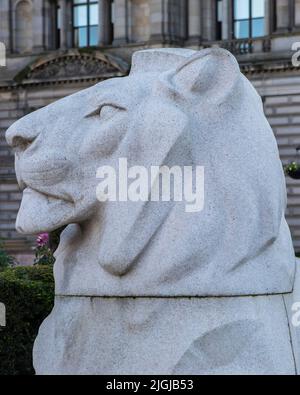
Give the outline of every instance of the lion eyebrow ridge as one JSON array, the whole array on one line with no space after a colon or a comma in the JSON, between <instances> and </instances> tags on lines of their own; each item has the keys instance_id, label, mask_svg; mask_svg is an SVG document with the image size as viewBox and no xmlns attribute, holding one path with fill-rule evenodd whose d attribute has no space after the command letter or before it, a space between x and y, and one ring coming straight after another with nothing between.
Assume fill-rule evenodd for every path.
<instances>
[{"instance_id":1,"label":"lion eyebrow ridge","mask_svg":"<svg viewBox=\"0 0 300 395\"><path fill-rule=\"evenodd\" d=\"M89 118L94 116L98 116L101 109L107 106L109 106L121 111L128 111L126 110L128 109L123 106L113 103L112 103L107 102L102 104L98 106L97 107L97 108L85 115L84 118Z\"/></svg>"}]
</instances>

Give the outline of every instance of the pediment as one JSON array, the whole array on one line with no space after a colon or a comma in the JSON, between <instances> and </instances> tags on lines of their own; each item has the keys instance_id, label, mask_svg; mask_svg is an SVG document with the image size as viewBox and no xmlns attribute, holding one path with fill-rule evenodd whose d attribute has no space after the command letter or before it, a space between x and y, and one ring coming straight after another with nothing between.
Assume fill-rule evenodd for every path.
<instances>
[{"instance_id":1,"label":"pediment","mask_svg":"<svg viewBox=\"0 0 300 395\"><path fill-rule=\"evenodd\" d=\"M126 75L128 72L129 68L128 64L121 59L110 56L97 51L89 53L90 52L80 52L79 49L65 53L55 54L38 59L25 69L21 74L22 78L21 77L22 82L47 82L51 81L55 82L60 81L66 81L74 79L101 78L108 78Z\"/></svg>"}]
</instances>

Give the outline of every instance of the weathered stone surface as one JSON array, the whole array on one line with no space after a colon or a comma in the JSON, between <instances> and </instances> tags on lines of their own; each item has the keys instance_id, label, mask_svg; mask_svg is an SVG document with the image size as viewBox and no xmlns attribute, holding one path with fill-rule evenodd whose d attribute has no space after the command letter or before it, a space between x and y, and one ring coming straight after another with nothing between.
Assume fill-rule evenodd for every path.
<instances>
[{"instance_id":1,"label":"weathered stone surface","mask_svg":"<svg viewBox=\"0 0 300 395\"><path fill-rule=\"evenodd\" d=\"M284 298L286 308L289 319L290 325L290 329L295 361L297 373L300 374L300 260L298 260L297 268L297 272L295 280L295 284L293 293L285 295Z\"/></svg>"},{"instance_id":2,"label":"weathered stone surface","mask_svg":"<svg viewBox=\"0 0 300 395\"><path fill-rule=\"evenodd\" d=\"M283 294L293 292L295 276L295 259L289 230L284 217L286 202L285 181L274 135L264 115L260 97L242 74L234 57L224 50L210 49L197 52L188 50L167 49L144 51L135 54L130 77L106 81L27 116L12 126L7 133L7 141L17 149L16 169L20 185L26 187L17 221L17 229L24 234L53 230L66 225L56 257L55 273L57 298L55 310L42 327L35 348L35 364L37 372L84 373L139 373L202 373L206 372L295 373L295 369ZM128 166L203 166L205 170L205 201L203 211L191 213L185 211L185 202L131 202L121 201L100 203L96 196L97 184L96 171L101 166L111 166L117 169L120 158L127 158ZM177 329L178 316L185 329L180 337ZM136 325L133 317L140 311L141 317ZM154 341L160 343L155 352ZM214 320L205 318L214 315Z\"/></svg>"},{"instance_id":3,"label":"weathered stone surface","mask_svg":"<svg viewBox=\"0 0 300 395\"><path fill-rule=\"evenodd\" d=\"M91 298L57 297L54 310L41 327L35 346L34 363L38 374L156 374L295 374L295 367L291 345L287 318L283 298L275 295L271 296L254 297L171 299Z\"/></svg>"},{"instance_id":4,"label":"weathered stone surface","mask_svg":"<svg viewBox=\"0 0 300 395\"><path fill-rule=\"evenodd\" d=\"M249 82L240 72L237 62L227 51L216 49L199 52L172 49L143 51L134 56L130 77L109 80L84 91L66 98L27 116L13 125L7 133L8 143L20 145L17 155L16 170L21 183L27 186L17 221L17 229L23 233L37 233L77 222L77 230L67 228L57 255L56 274L56 289L58 295L115 296L220 296L282 293L292 291L295 266L291 237L284 216L286 197L284 177L275 138L264 116L261 100ZM100 166L109 165L117 169L119 158L128 158L128 166L139 165L148 169L152 166L205 166L205 206L203 211L196 213L185 213L184 202L98 202L95 192L98 184L96 173ZM21 143L25 141L31 143L25 151ZM100 107L104 105L107 111L100 116Z\"/></svg>"}]
</instances>

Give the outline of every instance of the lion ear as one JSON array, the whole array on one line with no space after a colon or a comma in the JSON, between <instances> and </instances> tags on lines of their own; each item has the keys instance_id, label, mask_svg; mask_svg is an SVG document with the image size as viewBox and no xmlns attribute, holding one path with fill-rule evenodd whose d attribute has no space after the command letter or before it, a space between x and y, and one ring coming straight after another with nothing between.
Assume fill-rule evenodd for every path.
<instances>
[{"instance_id":1,"label":"lion ear","mask_svg":"<svg viewBox=\"0 0 300 395\"><path fill-rule=\"evenodd\" d=\"M199 94L204 95L213 100L218 101L229 94L233 89L238 79L241 75L238 63L231 53L226 50L218 48L210 48L199 52L183 62L176 70L172 77L172 84L178 92L184 95Z\"/></svg>"}]
</instances>

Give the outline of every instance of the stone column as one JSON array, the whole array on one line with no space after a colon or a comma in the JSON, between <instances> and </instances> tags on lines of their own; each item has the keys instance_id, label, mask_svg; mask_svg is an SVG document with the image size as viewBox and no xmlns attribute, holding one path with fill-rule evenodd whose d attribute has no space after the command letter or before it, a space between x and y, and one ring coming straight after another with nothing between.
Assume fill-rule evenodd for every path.
<instances>
[{"instance_id":1,"label":"stone column","mask_svg":"<svg viewBox=\"0 0 300 395\"><path fill-rule=\"evenodd\" d=\"M33 38L33 49L35 52L39 52L44 50L44 30L43 5L44 7L43 1L38 1L40 2L35 2L33 6L32 7L32 12L33 16L32 18Z\"/></svg>"},{"instance_id":2,"label":"stone column","mask_svg":"<svg viewBox=\"0 0 300 395\"><path fill-rule=\"evenodd\" d=\"M277 32L285 32L289 30L290 20L290 13L289 0L277 0L276 5L277 26Z\"/></svg>"},{"instance_id":3,"label":"stone column","mask_svg":"<svg viewBox=\"0 0 300 395\"><path fill-rule=\"evenodd\" d=\"M46 2L45 4L44 15L44 41L45 49L56 49L56 14L57 12L55 3Z\"/></svg>"},{"instance_id":4,"label":"stone column","mask_svg":"<svg viewBox=\"0 0 300 395\"><path fill-rule=\"evenodd\" d=\"M10 21L9 4L9 0L2 0L0 7L1 18L0 19L0 42L4 44L7 50L9 50L10 44Z\"/></svg>"},{"instance_id":5,"label":"stone column","mask_svg":"<svg viewBox=\"0 0 300 395\"><path fill-rule=\"evenodd\" d=\"M294 30L295 26L295 0L289 0L289 31L290 31Z\"/></svg>"},{"instance_id":6,"label":"stone column","mask_svg":"<svg viewBox=\"0 0 300 395\"><path fill-rule=\"evenodd\" d=\"M128 33L127 28L128 30L127 21L127 4L126 0L115 0L113 4L114 8L113 9L113 13L114 35L114 44L116 45L120 45L126 43L128 40Z\"/></svg>"},{"instance_id":7,"label":"stone column","mask_svg":"<svg viewBox=\"0 0 300 395\"><path fill-rule=\"evenodd\" d=\"M108 45L111 43L111 1L109 0L99 0L99 46L103 46Z\"/></svg>"},{"instance_id":8,"label":"stone column","mask_svg":"<svg viewBox=\"0 0 300 395\"><path fill-rule=\"evenodd\" d=\"M5 67L6 65L6 55L9 48L9 35L10 31L9 10L9 2L8 0L4 0L2 4L1 2L0 9L1 16L0 21L0 67Z\"/></svg>"},{"instance_id":9,"label":"stone column","mask_svg":"<svg viewBox=\"0 0 300 395\"><path fill-rule=\"evenodd\" d=\"M149 41L150 37L150 0L131 0L128 4L130 8L128 14L129 36L131 41L136 42L145 42Z\"/></svg>"},{"instance_id":10,"label":"stone column","mask_svg":"<svg viewBox=\"0 0 300 395\"><path fill-rule=\"evenodd\" d=\"M295 18L295 29L298 30L299 30L300 24L300 0L295 0L295 8L294 12Z\"/></svg>"},{"instance_id":11,"label":"stone column","mask_svg":"<svg viewBox=\"0 0 300 395\"><path fill-rule=\"evenodd\" d=\"M265 35L267 36L271 35L274 31L275 25L275 19L274 21L275 15L275 1L273 0L265 0Z\"/></svg>"},{"instance_id":12,"label":"stone column","mask_svg":"<svg viewBox=\"0 0 300 395\"><path fill-rule=\"evenodd\" d=\"M223 12L222 31L222 39L224 40L228 40L232 39L233 35L233 28L232 9L232 1L230 0L223 0Z\"/></svg>"},{"instance_id":13,"label":"stone column","mask_svg":"<svg viewBox=\"0 0 300 395\"><path fill-rule=\"evenodd\" d=\"M60 41L61 49L66 49L72 46L72 16L71 3L68 2L68 0L60 0L61 12L61 24Z\"/></svg>"},{"instance_id":14,"label":"stone column","mask_svg":"<svg viewBox=\"0 0 300 395\"><path fill-rule=\"evenodd\" d=\"M35 51L40 51L42 48L42 34L43 29L39 25L37 15L39 11L39 6L34 10L32 2L27 1L23 1L16 4L10 3L12 7L13 13L13 21L12 28L14 39L13 47L15 52L22 53L32 53L35 45ZM33 33L33 29L37 29L37 31L40 31L41 37L35 38Z\"/></svg>"},{"instance_id":15,"label":"stone column","mask_svg":"<svg viewBox=\"0 0 300 395\"><path fill-rule=\"evenodd\" d=\"M193 42L197 42L199 43L201 42L202 30L202 15L201 8L202 0L189 0L188 5L188 27L189 41Z\"/></svg>"},{"instance_id":16,"label":"stone column","mask_svg":"<svg viewBox=\"0 0 300 395\"><path fill-rule=\"evenodd\" d=\"M202 9L203 15L203 36L204 40L214 40L216 36L216 12L215 3L210 0L202 0L203 5Z\"/></svg>"},{"instance_id":17,"label":"stone column","mask_svg":"<svg viewBox=\"0 0 300 395\"><path fill-rule=\"evenodd\" d=\"M273 23L272 19L272 15L271 0L264 0L265 6L265 35L270 35L272 32L272 27Z\"/></svg>"},{"instance_id":18,"label":"stone column","mask_svg":"<svg viewBox=\"0 0 300 395\"><path fill-rule=\"evenodd\" d=\"M166 30L166 26L167 8L166 0L151 0L150 5L150 34L151 40L155 41L159 41L161 42L165 40L167 31Z\"/></svg>"}]
</instances>

